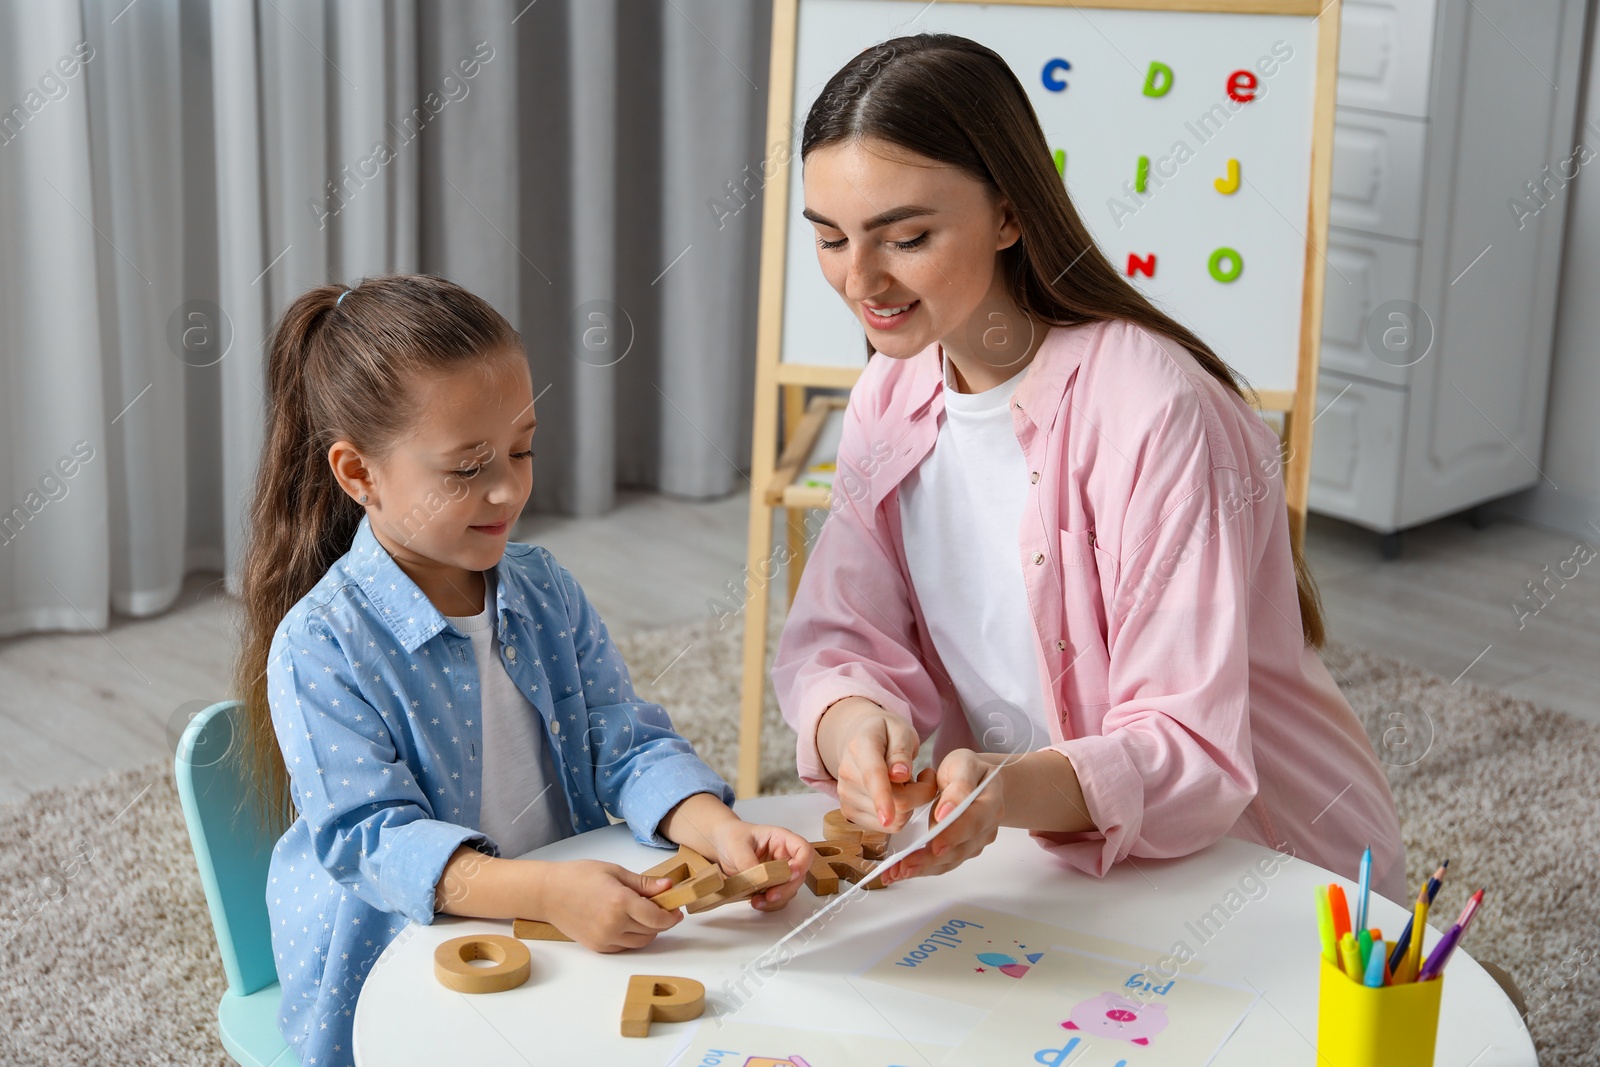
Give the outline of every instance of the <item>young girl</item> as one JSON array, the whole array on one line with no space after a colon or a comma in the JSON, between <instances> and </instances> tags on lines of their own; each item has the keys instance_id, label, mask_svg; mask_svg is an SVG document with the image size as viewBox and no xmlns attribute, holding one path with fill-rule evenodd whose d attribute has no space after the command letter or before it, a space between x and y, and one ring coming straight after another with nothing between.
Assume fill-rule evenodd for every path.
<instances>
[{"instance_id":1,"label":"young girl","mask_svg":"<svg viewBox=\"0 0 1600 1067\"><path fill-rule=\"evenodd\" d=\"M279 1027L304 1064L352 1063L351 1034L357 995L370 965L408 921L429 924L436 914L545 919L597 952L642 947L683 917L646 899L671 884L606 863L506 859L620 816L643 843L688 845L733 873L773 858L789 861L794 877L752 900L757 909L779 909L791 899L810 862L810 847L790 830L744 823L731 812L732 791L672 728L663 708L639 700L605 627L570 574L543 549L506 541L530 491L535 404L519 335L486 302L437 277L394 276L314 289L292 302L278 323L269 358L268 429L251 518L253 535L244 570L245 631L238 676L248 709L247 749L263 796L292 822L272 853L267 896L282 997Z\"/></svg>"},{"instance_id":2,"label":"young girl","mask_svg":"<svg viewBox=\"0 0 1600 1067\"><path fill-rule=\"evenodd\" d=\"M995 52L964 38L939 34L900 38L861 52L828 82L803 127L805 216L815 225L821 271L863 324L874 357L850 395L833 512L820 534L784 631L772 673L785 717L797 730L801 777L836 794L854 821L898 830L928 784L909 779L918 744L937 728L938 818L997 764L1004 769L959 821L884 879L945 871L979 852L1003 825L1023 827L1076 868L1098 876L1126 857L1179 857L1233 834L1354 877L1364 846L1373 846L1375 889L1404 902L1403 847L1391 795L1368 738L1316 652L1323 631L1315 585L1289 535L1278 438L1246 402L1236 377L1205 343L1141 295L1100 252L1070 202L1023 86Z\"/></svg>"}]
</instances>

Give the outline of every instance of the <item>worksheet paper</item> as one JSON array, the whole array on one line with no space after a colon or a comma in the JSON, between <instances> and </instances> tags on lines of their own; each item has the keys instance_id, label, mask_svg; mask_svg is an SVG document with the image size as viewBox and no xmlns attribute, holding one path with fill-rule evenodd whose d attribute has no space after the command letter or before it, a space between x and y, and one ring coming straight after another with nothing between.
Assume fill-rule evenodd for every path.
<instances>
[{"instance_id":1,"label":"worksheet paper","mask_svg":"<svg viewBox=\"0 0 1600 1067\"><path fill-rule=\"evenodd\" d=\"M1127 961L1157 960L1163 952L953 900L942 905L906 939L863 973L868 979L988 1010L1009 994L1040 963L1048 947L1063 946ZM1192 975L1205 964L1191 960L1182 970Z\"/></svg>"},{"instance_id":2,"label":"worksheet paper","mask_svg":"<svg viewBox=\"0 0 1600 1067\"><path fill-rule=\"evenodd\" d=\"M934 824L929 817L930 826L905 841L900 841L906 831L892 836L890 853L877 865L876 870L886 871L930 841L959 818L999 775L1000 767L996 766L989 771L972 792L955 805L942 821ZM865 885L871 879L864 879L860 882L846 885L828 904L801 923L763 952L758 959L778 959L780 951L809 927L850 903L866 892ZM927 818L938 798L915 809L907 823L908 828Z\"/></svg>"},{"instance_id":3,"label":"worksheet paper","mask_svg":"<svg viewBox=\"0 0 1600 1067\"><path fill-rule=\"evenodd\" d=\"M975 1030L940 1062L943 1067L1205 1067L1213 1058L1254 1004L1256 993L1182 974L1170 979L1153 978L1134 965L1053 945L1023 981L1017 982Z\"/></svg>"},{"instance_id":4,"label":"worksheet paper","mask_svg":"<svg viewBox=\"0 0 1600 1067\"><path fill-rule=\"evenodd\" d=\"M949 1050L943 1046L918 1046L908 1040L863 1035L826 1033L783 1027L724 1021L708 1020L701 1023L688 1048L670 1061L671 1067L892 1067L936 1065Z\"/></svg>"}]
</instances>

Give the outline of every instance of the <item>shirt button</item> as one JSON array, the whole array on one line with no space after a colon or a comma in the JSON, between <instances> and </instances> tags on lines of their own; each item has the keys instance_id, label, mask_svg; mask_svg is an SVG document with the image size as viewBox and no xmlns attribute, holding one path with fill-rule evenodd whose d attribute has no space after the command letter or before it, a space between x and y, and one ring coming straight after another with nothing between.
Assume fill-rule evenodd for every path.
<instances>
[{"instance_id":1,"label":"shirt button","mask_svg":"<svg viewBox=\"0 0 1600 1067\"><path fill-rule=\"evenodd\" d=\"M505 653L508 660L514 662L517 657L516 648L507 646L505 650Z\"/></svg>"},{"instance_id":2,"label":"shirt button","mask_svg":"<svg viewBox=\"0 0 1600 1067\"><path fill-rule=\"evenodd\" d=\"M560 725L559 720L552 720L550 728L552 734L559 734L560 730Z\"/></svg>"},{"instance_id":3,"label":"shirt button","mask_svg":"<svg viewBox=\"0 0 1600 1067\"><path fill-rule=\"evenodd\" d=\"M1033 561L1035 565L1040 565L1044 563L1045 557L1043 553L1036 553L1033 557Z\"/></svg>"},{"instance_id":4,"label":"shirt button","mask_svg":"<svg viewBox=\"0 0 1600 1067\"><path fill-rule=\"evenodd\" d=\"M1096 536L1094 532L1090 531L1087 538L1088 542L1091 546L1095 546L1097 542Z\"/></svg>"},{"instance_id":5,"label":"shirt button","mask_svg":"<svg viewBox=\"0 0 1600 1067\"><path fill-rule=\"evenodd\" d=\"M1058 651L1065 651L1067 647L1067 642L1064 640L1058 639L1055 644Z\"/></svg>"},{"instance_id":6,"label":"shirt button","mask_svg":"<svg viewBox=\"0 0 1600 1067\"><path fill-rule=\"evenodd\" d=\"M1036 471L1030 473L1030 481L1035 484L1039 481L1040 474Z\"/></svg>"}]
</instances>

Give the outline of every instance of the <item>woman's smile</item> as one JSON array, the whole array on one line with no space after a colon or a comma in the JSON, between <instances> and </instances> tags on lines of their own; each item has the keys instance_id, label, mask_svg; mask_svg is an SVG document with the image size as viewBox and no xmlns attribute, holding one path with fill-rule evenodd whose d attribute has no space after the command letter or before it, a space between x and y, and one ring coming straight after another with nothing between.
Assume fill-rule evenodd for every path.
<instances>
[{"instance_id":1,"label":"woman's smile","mask_svg":"<svg viewBox=\"0 0 1600 1067\"><path fill-rule=\"evenodd\" d=\"M920 306L921 300L913 300L908 303L893 305L874 305L863 302L861 306L867 325L877 330L891 330L903 324Z\"/></svg>"}]
</instances>

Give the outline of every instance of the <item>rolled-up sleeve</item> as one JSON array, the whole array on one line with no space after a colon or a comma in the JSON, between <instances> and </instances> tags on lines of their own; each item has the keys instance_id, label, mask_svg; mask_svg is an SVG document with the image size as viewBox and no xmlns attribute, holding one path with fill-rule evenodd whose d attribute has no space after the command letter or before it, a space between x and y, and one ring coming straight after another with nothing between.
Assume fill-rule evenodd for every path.
<instances>
[{"instance_id":1,"label":"rolled-up sleeve","mask_svg":"<svg viewBox=\"0 0 1600 1067\"><path fill-rule=\"evenodd\" d=\"M1281 498L1257 505L1245 499L1237 471L1210 465L1201 412L1189 409L1172 415L1147 445L1128 507L1130 537L1124 537L1114 601L1106 606L1109 706L1098 734L1067 739L1053 746L1073 763L1097 835L1034 834L1045 843L1063 849L1071 863L1090 874L1101 875L1126 856L1172 857L1190 853L1226 835L1256 794L1257 782L1250 739L1248 617L1253 537L1244 510L1252 506L1282 506Z\"/></svg>"},{"instance_id":2,"label":"rolled-up sleeve","mask_svg":"<svg viewBox=\"0 0 1600 1067\"><path fill-rule=\"evenodd\" d=\"M267 677L273 725L289 771L294 803L306 821L317 861L334 879L372 906L425 925L433 921L436 886L451 856L464 843L493 854L494 846L486 836L468 827L435 819L426 795L398 754L380 713L362 698L350 666L332 631L321 621L309 620L281 633L269 653Z\"/></svg>"},{"instance_id":3,"label":"rolled-up sleeve","mask_svg":"<svg viewBox=\"0 0 1600 1067\"><path fill-rule=\"evenodd\" d=\"M831 794L837 786L818 753L815 731L828 707L846 697L863 697L909 722L924 740L938 724L941 713L940 696L920 653L910 593L893 547L882 507L873 508L871 486L875 468L888 453L888 442L875 434L861 416L871 394L865 379L852 394L841 437L831 512L817 537L781 636L771 673L783 718L797 731L797 771L802 780Z\"/></svg>"},{"instance_id":4,"label":"rolled-up sleeve","mask_svg":"<svg viewBox=\"0 0 1600 1067\"><path fill-rule=\"evenodd\" d=\"M731 787L696 754L691 744L676 732L665 709L659 704L638 699L624 660L611 641L605 624L572 575L547 554L547 563L559 579L573 636L588 724L585 744L594 777L595 793L606 810L625 820L640 843L670 848L673 844L659 832L659 825L674 807L696 793L710 793L731 807L736 797Z\"/></svg>"}]
</instances>

